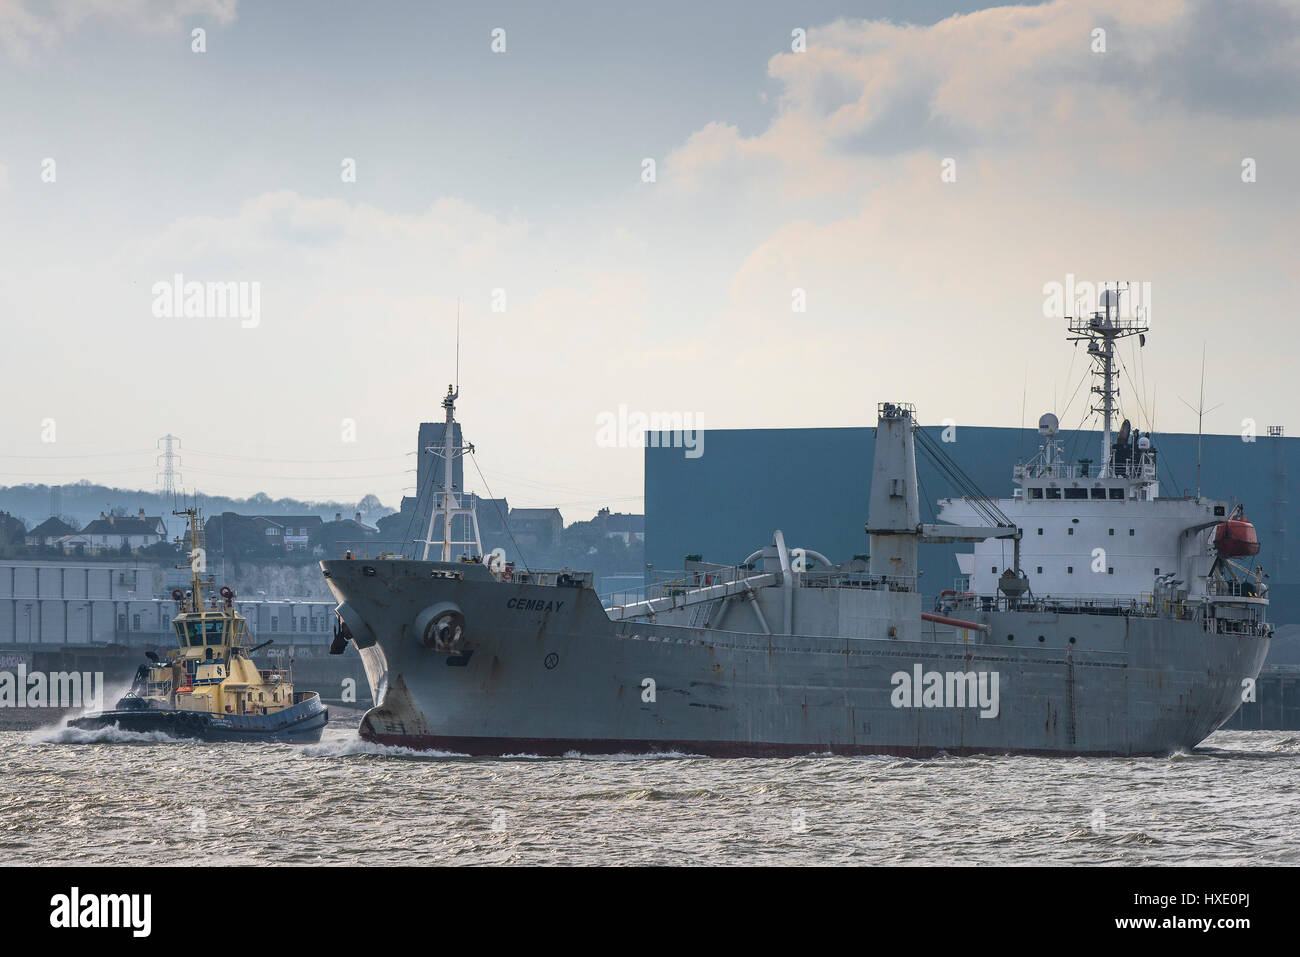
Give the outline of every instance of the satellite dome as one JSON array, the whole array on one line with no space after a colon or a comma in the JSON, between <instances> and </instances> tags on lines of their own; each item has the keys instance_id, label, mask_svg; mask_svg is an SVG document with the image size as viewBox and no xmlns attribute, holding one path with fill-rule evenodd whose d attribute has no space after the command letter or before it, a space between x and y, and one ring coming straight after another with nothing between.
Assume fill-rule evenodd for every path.
<instances>
[{"instance_id":1,"label":"satellite dome","mask_svg":"<svg viewBox=\"0 0 1300 957\"><path fill-rule=\"evenodd\" d=\"M1138 440L1138 448L1145 451L1149 449L1151 445L1150 438L1144 435Z\"/></svg>"},{"instance_id":2,"label":"satellite dome","mask_svg":"<svg viewBox=\"0 0 1300 957\"><path fill-rule=\"evenodd\" d=\"M1059 430L1059 422L1058 417L1054 414L1050 412L1044 414L1039 418L1038 429L1039 433L1046 436L1056 434Z\"/></svg>"}]
</instances>

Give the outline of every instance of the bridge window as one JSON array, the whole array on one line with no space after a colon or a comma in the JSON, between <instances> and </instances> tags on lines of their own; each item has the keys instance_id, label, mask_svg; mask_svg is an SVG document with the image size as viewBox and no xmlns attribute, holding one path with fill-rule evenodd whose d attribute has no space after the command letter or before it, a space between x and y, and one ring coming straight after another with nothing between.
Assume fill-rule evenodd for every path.
<instances>
[{"instance_id":1,"label":"bridge window","mask_svg":"<svg viewBox=\"0 0 1300 957\"><path fill-rule=\"evenodd\" d=\"M1104 500L1106 496L1106 492L1104 488L1093 488L1091 491L1091 498L1095 500Z\"/></svg>"},{"instance_id":2,"label":"bridge window","mask_svg":"<svg viewBox=\"0 0 1300 957\"><path fill-rule=\"evenodd\" d=\"M1032 499L1043 499L1043 492L1041 488L1031 487L1029 490L1029 497Z\"/></svg>"},{"instance_id":3,"label":"bridge window","mask_svg":"<svg viewBox=\"0 0 1300 957\"><path fill-rule=\"evenodd\" d=\"M1048 488L1046 491L1046 498L1049 500L1061 500L1062 496L1062 490L1059 488Z\"/></svg>"},{"instance_id":4,"label":"bridge window","mask_svg":"<svg viewBox=\"0 0 1300 957\"><path fill-rule=\"evenodd\" d=\"M1080 488L1068 488L1064 490L1064 498L1070 500L1076 500L1087 499L1089 490Z\"/></svg>"},{"instance_id":5,"label":"bridge window","mask_svg":"<svg viewBox=\"0 0 1300 957\"><path fill-rule=\"evenodd\" d=\"M1108 491L1108 496L1110 500L1118 500L1122 501L1124 498L1124 492L1123 488L1110 488Z\"/></svg>"}]
</instances>

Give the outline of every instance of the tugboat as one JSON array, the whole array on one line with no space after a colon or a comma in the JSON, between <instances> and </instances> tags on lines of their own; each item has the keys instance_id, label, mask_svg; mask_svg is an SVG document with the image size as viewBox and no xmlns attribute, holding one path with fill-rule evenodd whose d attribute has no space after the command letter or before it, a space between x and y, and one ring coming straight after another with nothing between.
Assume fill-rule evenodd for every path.
<instances>
[{"instance_id":1,"label":"tugboat","mask_svg":"<svg viewBox=\"0 0 1300 957\"><path fill-rule=\"evenodd\" d=\"M217 598L205 599L203 591L215 582L205 575L204 524L196 507L172 513L187 516L187 535L181 541L190 544L191 588L187 593L178 588L171 593L179 608L173 623L179 646L163 659L148 651L149 663L138 668L131 690L110 710L72 720L69 726L90 731L114 726L130 732L162 732L170 736L211 741L284 742L318 742L329 718L318 692L295 692L290 669L258 670L251 655L271 642L249 647L247 621L233 608L234 591L223 585Z\"/></svg>"}]
</instances>

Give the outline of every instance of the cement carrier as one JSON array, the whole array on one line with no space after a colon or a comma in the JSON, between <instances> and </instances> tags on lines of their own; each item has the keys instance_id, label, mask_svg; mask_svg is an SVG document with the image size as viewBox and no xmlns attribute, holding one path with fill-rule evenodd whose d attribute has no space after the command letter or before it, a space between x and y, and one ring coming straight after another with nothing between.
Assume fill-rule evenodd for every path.
<instances>
[{"instance_id":1,"label":"cement carrier","mask_svg":"<svg viewBox=\"0 0 1300 957\"><path fill-rule=\"evenodd\" d=\"M1160 498L1153 438L1124 425L1115 433L1115 340L1147 330L1105 300L1102 311L1071 322L1070 331L1094 359L1103 434L1100 466L1062 461L1054 415L1039 421L1043 444L1034 460L1014 466L1015 497L993 501L977 492L942 502L939 524L920 522L915 448L944 459L944 451L917 429L914 409L903 403L880 404L867 521L869 559L834 564L814 550L789 546L780 533L735 567L694 562L672 580L651 584L645 601L605 608L586 573L515 568L499 553L483 556L473 511L444 483L424 541L426 561L397 558L321 562L338 604L338 647L351 640L362 655L375 702L358 729L365 740L476 755L538 755L670 752L718 756L1013 753L1048 755L1161 755L1194 747L1230 717L1249 694L1269 648L1264 571L1240 563L1259 549L1242 507L1204 497ZM925 602L917 586L917 549L926 542L974 542L972 553L958 557L967 579ZM457 394L450 389L444 403L449 438ZM440 560L427 560L437 526L442 528ZM440 448L446 461L473 448Z\"/></svg>"}]
</instances>

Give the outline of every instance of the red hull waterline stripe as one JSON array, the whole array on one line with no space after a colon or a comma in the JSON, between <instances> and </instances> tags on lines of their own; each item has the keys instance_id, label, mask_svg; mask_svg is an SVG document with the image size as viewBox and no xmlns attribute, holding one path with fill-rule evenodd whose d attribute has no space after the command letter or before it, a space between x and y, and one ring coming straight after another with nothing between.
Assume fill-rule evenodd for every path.
<instances>
[{"instance_id":1,"label":"red hull waterline stripe","mask_svg":"<svg viewBox=\"0 0 1300 957\"><path fill-rule=\"evenodd\" d=\"M584 755L647 755L668 753L728 758L753 757L771 758L821 755L854 756L882 755L919 758L981 754L1007 754L1052 757L1163 757L1169 752L1082 751L1050 749L1017 749L998 747L925 747L915 746L777 743L768 742L694 741L660 741L605 739L553 739L383 734L363 732L359 734L364 740L381 745L428 751L440 751L478 757L531 756L557 757L572 753Z\"/></svg>"}]
</instances>

